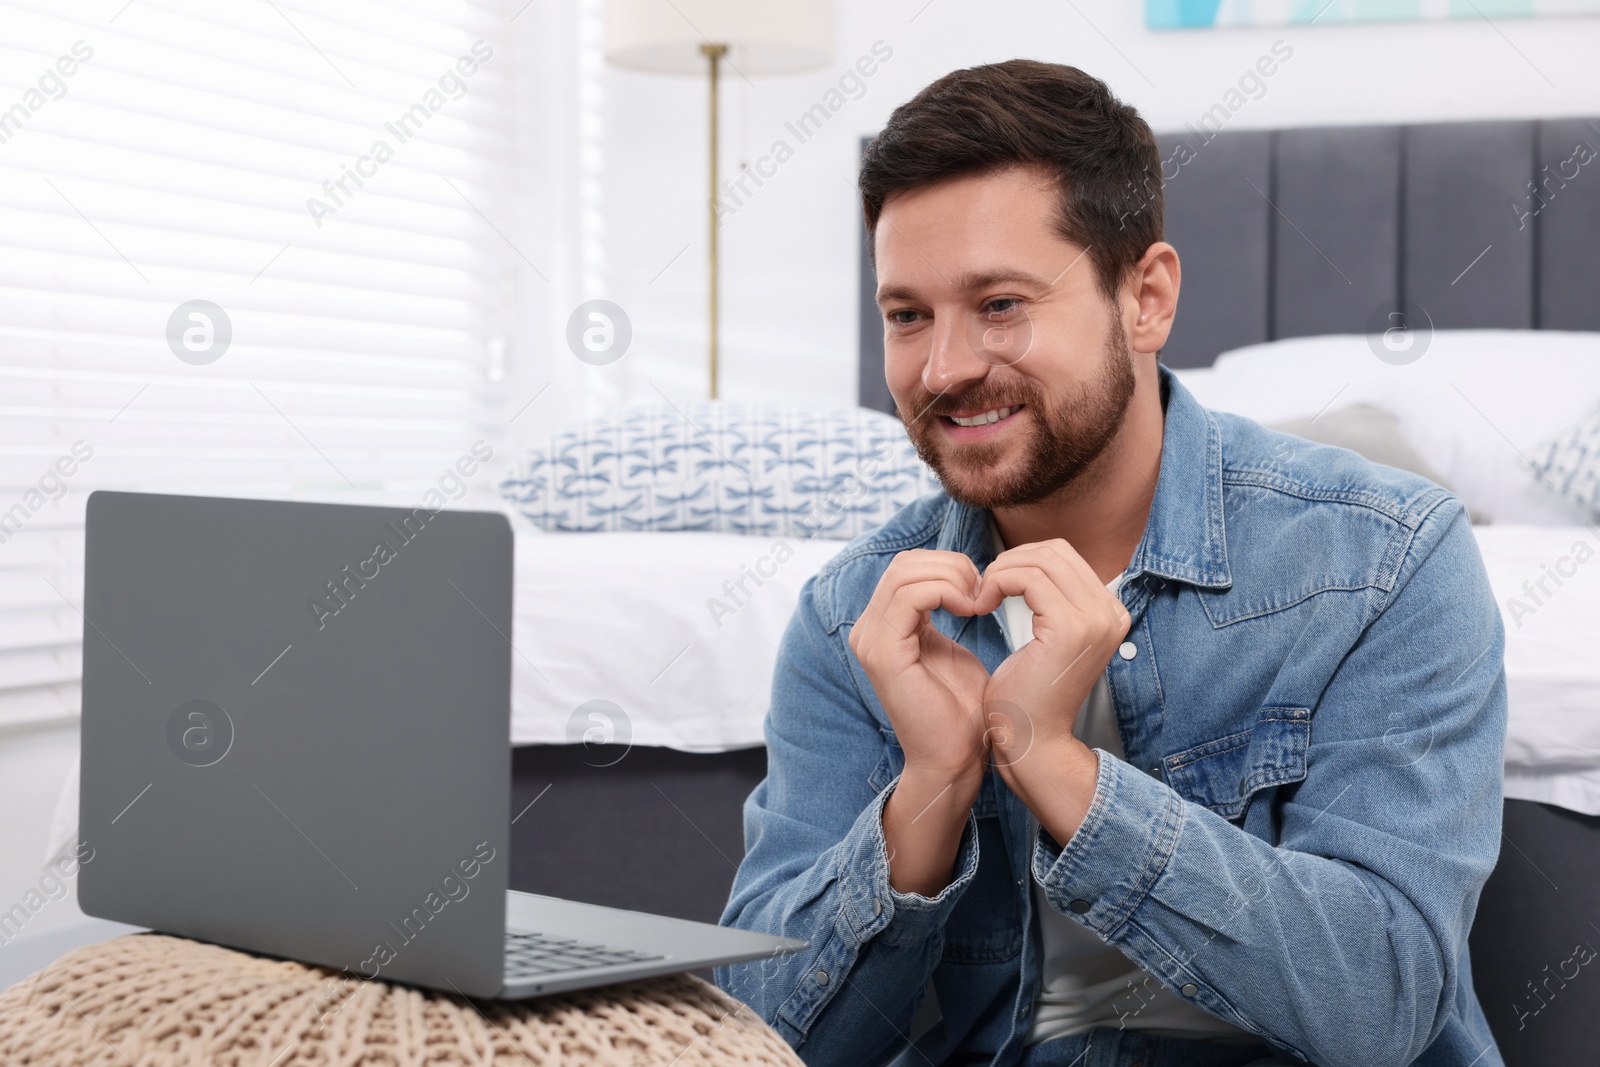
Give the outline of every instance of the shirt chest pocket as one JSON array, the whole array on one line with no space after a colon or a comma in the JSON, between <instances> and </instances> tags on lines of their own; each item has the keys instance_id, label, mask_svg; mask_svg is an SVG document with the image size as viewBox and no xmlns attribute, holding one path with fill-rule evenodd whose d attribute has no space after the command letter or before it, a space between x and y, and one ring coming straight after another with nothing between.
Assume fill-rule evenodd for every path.
<instances>
[{"instance_id":1,"label":"shirt chest pocket","mask_svg":"<svg viewBox=\"0 0 1600 1067\"><path fill-rule=\"evenodd\" d=\"M1212 740L1166 757L1163 762L1166 782L1184 797L1232 821L1241 815L1256 791L1305 779L1306 755L1310 734L1311 710L1303 707L1271 706L1262 708L1252 728Z\"/></svg>"}]
</instances>

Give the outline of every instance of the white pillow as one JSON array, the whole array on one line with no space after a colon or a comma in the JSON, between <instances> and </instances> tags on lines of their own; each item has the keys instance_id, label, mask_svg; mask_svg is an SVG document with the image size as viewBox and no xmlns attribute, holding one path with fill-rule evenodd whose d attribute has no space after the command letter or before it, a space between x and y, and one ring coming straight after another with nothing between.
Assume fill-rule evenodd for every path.
<instances>
[{"instance_id":1,"label":"white pillow","mask_svg":"<svg viewBox=\"0 0 1600 1067\"><path fill-rule=\"evenodd\" d=\"M1527 466L1553 431L1573 423L1600 400L1600 333L1515 330L1438 330L1414 363L1394 364L1378 359L1365 335L1329 335L1289 339L1244 347L1222 354L1211 368L1176 373L1202 404L1267 423L1314 416L1364 401L1395 414L1403 436L1487 522L1539 525L1578 524L1588 519L1582 508L1552 492Z\"/></svg>"}]
</instances>

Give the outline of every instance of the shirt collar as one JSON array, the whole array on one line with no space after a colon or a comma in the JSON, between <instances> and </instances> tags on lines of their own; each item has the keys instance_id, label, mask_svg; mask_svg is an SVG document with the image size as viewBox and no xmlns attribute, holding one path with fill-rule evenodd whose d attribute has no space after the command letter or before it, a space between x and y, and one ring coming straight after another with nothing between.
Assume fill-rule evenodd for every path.
<instances>
[{"instance_id":1,"label":"shirt collar","mask_svg":"<svg viewBox=\"0 0 1600 1067\"><path fill-rule=\"evenodd\" d=\"M1227 557L1222 498L1222 455L1220 430L1215 419L1165 365L1158 364L1157 369L1165 412L1160 470L1145 530L1124 575L1125 580L1145 572L1205 588L1225 588L1233 584ZM936 544L939 549L965 552L982 568L996 555L990 512L951 501Z\"/></svg>"}]
</instances>

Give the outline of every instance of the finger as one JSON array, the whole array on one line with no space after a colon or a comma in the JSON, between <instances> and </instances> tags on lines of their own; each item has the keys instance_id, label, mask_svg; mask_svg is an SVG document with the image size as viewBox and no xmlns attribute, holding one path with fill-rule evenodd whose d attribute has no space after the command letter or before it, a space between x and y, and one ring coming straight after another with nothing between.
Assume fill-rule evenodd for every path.
<instances>
[{"instance_id":1,"label":"finger","mask_svg":"<svg viewBox=\"0 0 1600 1067\"><path fill-rule=\"evenodd\" d=\"M933 578L928 580L911 582L894 589L883 603L878 604L876 595L867 607L897 641L915 641L932 611L942 607L961 615L973 614L974 598L970 593L944 578Z\"/></svg>"},{"instance_id":2,"label":"finger","mask_svg":"<svg viewBox=\"0 0 1600 1067\"><path fill-rule=\"evenodd\" d=\"M1091 589L1099 593L1105 591L1105 583L1101 581L1093 569L1070 542L1061 537L1047 541L1038 543L1038 547L1045 556L1061 563L1081 580L1085 588Z\"/></svg>"},{"instance_id":3,"label":"finger","mask_svg":"<svg viewBox=\"0 0 1600 1067\"><path fill-rule=\"evenodd\" d=\"M1049 541L1030 543L1004 553L995 561L1008 567L1024 562L1040 567L1078 609L1088 614L1103 612L1115 623L1125 613L1119 598L1108 590L1082 556L1065 539L1054 539ZM987 599L980 590L980 603L986 603Z\"/></svg>"},{"instance_id":4,"label":"finger","mask_svg":"<svg viewBox=\"0 0 1600 1067\"><path fill-rule=\"evenodd\" d=\"M994 611L1005 596L1021 594L1035 612L1043 610L1044 601L1025 592L1019 594L1009 591L1015 588L1014 582L1000 586L1002 576L1017 571L1036 573L1041 581L1060 593L1079 613L1095 612L1100 602L1097 598L1105 593L1105 588L1085 587L1081 578L1059 557L1045 551L1025 551L1011 550L994 561L986 571L977 599L977 606L980 611Z\"/></svg>"},{"instance_id":5,"label":"finger","mask_svg":"<svg viewBox=\"0 0 1600 1067\"><path fill-rule=\"evenodd\" d=\"M970 600L975 597L980 580L976 567L969 558L959 553L916 550L899 553L886 569L868 602L869 613L879 618L889 617L889 607L899 590L910 584L921 582L944 581L966 594L970 602L959 609L962 614L971 614Z\"/></svg>"},{"instance_id":6,"label":"finger","mask_svg":"<svg viewBox=\"0 0 1600 1067\"><path fill-rule=\"evenodd\" d=\"M1039 629L1050 620L1058 621L1083 614L1083 609L1069 597L1042 567L1013 560L1003 567L991 566L984 576L983 587L974 607L980 614L997 610L1004 597L1022 596L1035 616L1035 630Z\"/></svg>"},{"instance_id":7,"label":"finger","mask_svg":"<svg viewBox=\"0 0 1600 1067\"><path fill-rule=\"evenodd\" d=\"M959 587L968 588L975 594L982 576L971 559L963 553L931 550L909 550L896 555L879 580L877 590L891 590L908 582L943 577Z\"/></svg>"},{"instance_id":8,"label":"finger","mask_svg":"<svg viewBox=\"0 0 1600 1067\"><path fill-rule=\"evenodd\" d=\"M1105 583L1101 582L1093 569L1071 543L1060 537L1046 541L1029 543L1007 551L1000 557L1031 562L1046 569L1066 592L1073 583L1081 584L1085 588L1098 591L1104 589Z\"/></svg>"}]
</instances>

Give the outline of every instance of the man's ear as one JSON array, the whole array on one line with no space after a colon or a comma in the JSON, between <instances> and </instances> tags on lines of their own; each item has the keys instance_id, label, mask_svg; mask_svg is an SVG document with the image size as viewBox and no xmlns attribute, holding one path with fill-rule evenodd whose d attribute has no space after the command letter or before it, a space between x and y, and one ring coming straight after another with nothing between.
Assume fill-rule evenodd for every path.
<instances>
[{"instance_id":1,"label":"man's ear","mask_svg":"<svg viewBox=\"0 0 1600 1067\"><path fill-rule=\"evenodd\" d=\"M1179 292L1181 273L1179 258L1174 247L1164 241L1152 244L1137 264L1124 290L1127 302L1134 306L1134 321L1126 328L1131 350L1142 353L1158 353L1167 340L1175 315Z\"/></svg>"}]
</instances>

